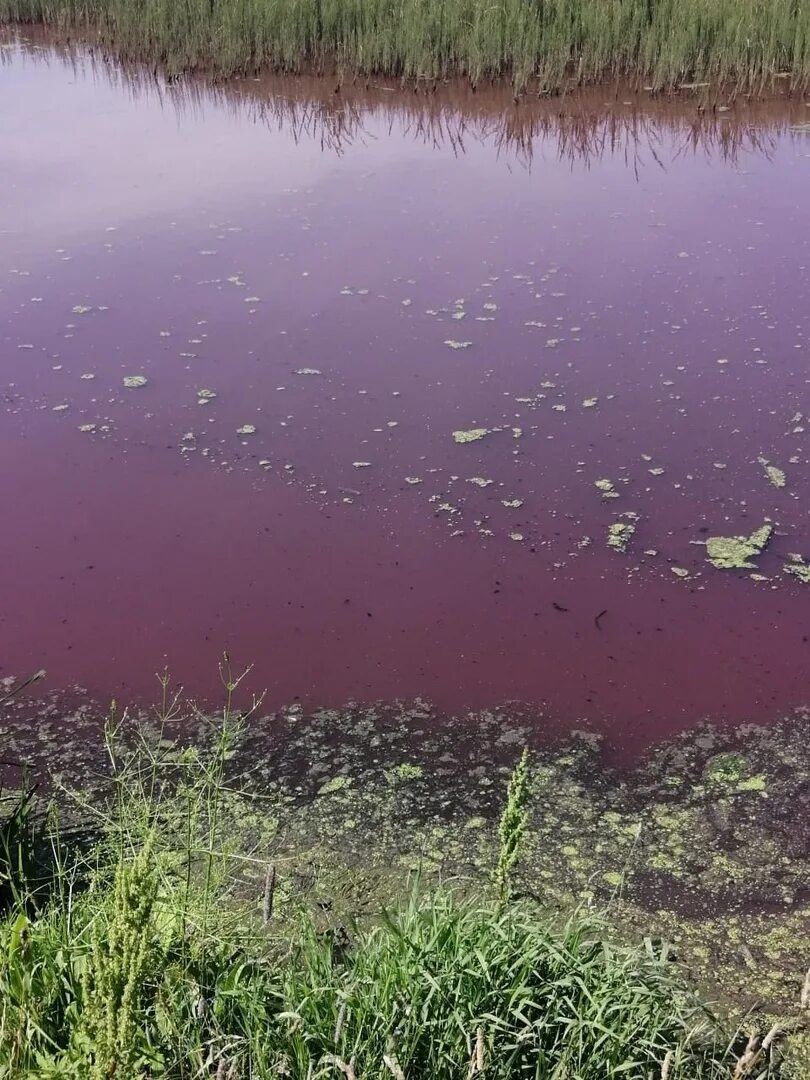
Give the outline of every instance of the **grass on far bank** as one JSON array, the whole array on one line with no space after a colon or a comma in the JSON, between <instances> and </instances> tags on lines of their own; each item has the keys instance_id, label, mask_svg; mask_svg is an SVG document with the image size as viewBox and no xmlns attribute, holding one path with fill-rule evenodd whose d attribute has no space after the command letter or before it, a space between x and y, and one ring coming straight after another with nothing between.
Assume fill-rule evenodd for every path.
<instances>
[{"instance_id":1,"label":"grass on far bank","mask_svg":"<svg viewBox=\"0 0 810 1080\"><path fill-rule=\"evenodd\" d=\"M15 844L33 849L18 859L8 843L0 862L8 895L0 923L0 1076L113 1078L185 1077L377 1080L512 1080L747 1080L805 1075L783 1058L781 1031L730 1030L685 986L665 943L647 940L635 946L613 944L598 915L582 911L553 922L529 901L512 896L512 880L526 830L529 762L525 753L512 776L501 820L496 866L477 891L403 881L398 902L355 919L301 902L283 886L295 868L269 866L261 854L232 847L228 824L241 795L228 771L240 726L228 707L206 748L180 746L165 729L123 752L115 731L109 731L110 779L108 801L93 800L81 809L92 830L92 844L72 845L61 837L57 818L14 832ZM45 845L51 872L35 867Z\"/></svg>"},{"instance_id":2,"label":"grass on far bank","mask_svg":"<svg viewBox=\"0 0 810 1080\"><path fill-rule=\"evenodd\" d=\"M535 79L540 89L557 91L569 83L628 77L661 90L692 82L733 82L744 92L766 91L776 78L787 78L799 90L810 83L810 6L795 0L499 0L285 0L0 0L0 21L40 23L63 32L98 34L104 47L125 58L160 63L172 74L196 69L222 77L270 68L287 71L338 67L342 71L432 80L458 75L477 81L500 76L511 78L519 90Z\"/></svg>"}]
</instances>

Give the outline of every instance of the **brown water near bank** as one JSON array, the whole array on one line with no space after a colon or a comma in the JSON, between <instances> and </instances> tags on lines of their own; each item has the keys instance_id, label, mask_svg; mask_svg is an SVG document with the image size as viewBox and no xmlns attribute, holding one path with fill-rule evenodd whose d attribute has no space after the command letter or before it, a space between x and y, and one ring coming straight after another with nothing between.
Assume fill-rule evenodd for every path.
<instances>
[{"instance_id":1,"label":"brown water near bank","mask_svg":"<svg viewBox=\"0 0 810 1080\"><path fill-rule=\"evenodd\" d=\"M402 98L385 87L331 89L305 80L247 80L226 88L162 84L94 62L90 56L13 46L0 53L0 488L6 513L0 541L0 676L45 666L52 686L80 683L99 696L153 696L155 671L168 662L191 694L215 694L221 649L248 663L273 702L329 703L422 695L451 712L512 699L538 705L564 725L591 724L625 747L648 743L706 717L725 723L770 719L806 702L810 630L809 588L783 571L791 552L810 556L807 501L810 398L807 313L810 110L804 102L671 105L612 93L529 107L464 89ZM770 519L776 531L757 572L716 570L706 562L705 536L748 533ZM607 527L628 511L639 516L625 555L606 547ZM774 488L760 459L785 471L786 486ZM453 431L488 430L475 442L455 443ZM594 482L609 478L619 497L606 500ZM128 390L122 379L140 374L147 384Z\"/></svg>"}]
</instances>

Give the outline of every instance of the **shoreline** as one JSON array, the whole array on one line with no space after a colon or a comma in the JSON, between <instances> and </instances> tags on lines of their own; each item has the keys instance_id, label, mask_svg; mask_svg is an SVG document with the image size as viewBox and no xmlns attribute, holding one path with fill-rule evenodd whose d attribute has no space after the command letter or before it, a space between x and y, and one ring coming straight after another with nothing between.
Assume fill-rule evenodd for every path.
<instances>
[{"instance_id":1,"label":"shoreline","mask_svg":"<svg viewBox=\"0 0 810 1080\"><path fill-rule=\"evenodd\" d=\"M320 867L311 899L337 889L348 912L395 899L402 876L416 871L428 883L451 880L474 892L491 864L503 787L523 746L530 747L532 767L529 830L515 889L545 910L558 913L582 907L606 910L619 937L658 935L672 942L696 986L734 1012L756 1008L772 1014L788 1010L795 1001L810 925L810 889L804 868L810 837L802 809L810 760L806 739L807 715L769 729L747 724L734 733L705 726L655 747L637 762L619 767L605 759L599 740L583 731L550 742L502 711L444 720L421 703L321 711L308 716L295 707L270 716L252 713L228 761L229 787L240 794L228 816L228 845L294 875L300 861ZM83 828L81 806L99 808L109 795L106 748L90 709L80 716L86 726L69 739L58 712L28 731L40 745L30 777L48 800L46 774L53 774L66 821ZM179 747L204 746L218 721L168 695L164 716L115 713L122 753L147 744L158 754L179 737ZM4 739L4 758L24 759L25 743ZM72 814L67 813L69 790L78 794ZM14 732L6 709L2 730Z\"/></svg>"},{"instance_id":2,"label":"shoreline","mask_svg":"<svg viewBox=\"0 0 810 1080\"><path fill-rule=\"evenodd\" d=\"M558 28L523 27L532 37L531 45L519 39L511 49L504 39L508 32L503 26L496 32L503 36L487 56L488 45L474 37L488 30L469 26L470 40L452 42L452 29L442 36L445 54L427 52L411 57L395 22L409 17L405 12L381 10L378 24L334 27L335 41L330 43L321 16L314 16L314 25L293 27L294 44L283 41L286 15L259 35L256 28L239 30L237 4L228 27L216 24L213 7L190 5L185 33L159 12L147 32L129 17L126 0L98 0L78 14L67 1L61 10L43 12L37 0L0 0L0 33L26 37L41 45L96 48L104 60L150 67L156 77L161 72L170 85L186 78L202 78L214 86L245 80L274 78L315 79L324 82L333 95L355 87L432 94L447 84L461 85L472 95L494 89L513 103L537 101L558 102L579 94L623 87L654 100L693 99L705 110L743 99L766 101L804 98L810 90L810 55L803 57L796 42L770 34L745 36L745 18L758 30L760 18L753 5L749 13L740 13L731 5L728 26L720 22L704 32L728 35L728 47L740 50L729 62L719 54L708 67L703 57L709 45L696 39L677 61L672 26L623 27L618 16L605 46L595 26L592 43L583 27L580 41L551 41ZM531 21L531 5L515 0L515 9ZM635 53L626 50L625 34L636 35ZM801 41L800 11L790 13ZM462 0L478 18L478 0ZM613 45L618 50L615 57L599 56ZM782 23L778 32L788 34L790 29ZM645 44L645 29L653 36ZM455 32L464 33L460 20ZM424 26L426 40L432 28Z\"/></svg>"}]
</instances>

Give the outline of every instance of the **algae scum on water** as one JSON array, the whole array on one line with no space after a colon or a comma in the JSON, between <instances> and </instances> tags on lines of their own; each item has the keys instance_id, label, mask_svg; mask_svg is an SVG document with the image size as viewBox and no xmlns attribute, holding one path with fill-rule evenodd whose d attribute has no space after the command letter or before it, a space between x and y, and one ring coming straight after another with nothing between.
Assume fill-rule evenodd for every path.
<instances>
[{"instance_id":1,"label":"algae scum on water","mask_svg":"<svg viewBox=\"0 0 810 1080\"><path fill-rule=\"evenodd\" d=\"M169 193L154 189L156 220L173 222L146 242L114 200L86 232L105 237L96 257L70 236L29 264L17 251L0 271L9 317L8 380L0 407L30 432L29 447L51 447L44 417L61 436L59 462L97 444L112 473L125 457L161 471L209 469L233 475L234 512L247 518L286 503L292 530L314 502L349 532L361 522L366 538L395 535L404 547L453 544L460 574L476 564L480 548L534 578L533 589L577 587L601 571L616 579L680 593L683 603L700 590L780 590L789 596L805 585L810 539L800 497L808 480L804 308L806 263L799 243L785 250L775 242L805 178L804 135L767 111L755 124L730 87L717 97L707 170L693 109L629 91L627 99L572 95L556 106L526 101L516 157L504 152L515 103L457 87L410 95L347 88L334 95L297 80L241 81L234 89L173 80L150 117L149 80L130 83L111 65L106 91L122 110L122 155L146 125L159 139L166 100L174 102L181 125L194 100L212 110L234 150L234 173L249 178L257 162L301 165L314 145L314 187L297 183L258 194L251 183L232 186L227 206L214 212L203 189L188 190L189 213L176 221ZM41 71L27 58L47 54L50 78L90 83L93 62L79 47L63 55L33 43L11 46L3 73L22 102L35 101ZM205 155L211 132L202 124L164 142L168 170L182 171L186 144ZM85 155L77 140L71 167L87 213L95 205ZM795 290L762 297L769 274L748 273L746 264L780 267ZM717 262L741 267L740 294L727 312ZM642 276L622 255L653 235L659 246ZM670 215L683 169L706 196ZM399 163L385 183L368 157L393 152ZM87 115L71 105L58 120L87 133ZM138 190L149 183L134 148L126 163ZM207 26L210 13L191 3L175 17ZM228 113L273 118L273 125L239 128ZM681 145L693 134L702 152L686 164ZM100 158L91 176L103 195L106 174ZM749 153L750 173L735 169L740 147ZM105 16L135 17L111 0ZM125 103L114 81L120 76L134 93ZM22 139L8 151L14 160L30 151ZM511 208L498 219L483 212L489 204ZM472 203L454 198L455 184L470 191ZM702 328L703 307L722 314ZM530 17L557 19L545 4ZM358 236L365 254L347 259ZM240 5L218 12L228 25ZM13 208L0 227L15 232ZM750 224L727 230L732 214ZM388 217L393 185L398 212ZM805 111L796 100L784 115Z\"/></svg>"},{"instance_id":2,"label":"algae scum on water","mask_svg":"<svg viewBox=\"0 0 810 1080\"><path fill-rule=\"evenodd\" d=\"M773 526L766 523L748 536L716 537L709 537L706 542L707 558L718 569L757 569L756 563L752 561L763 552L773 533Z\"/></svg>"}]
</instances>

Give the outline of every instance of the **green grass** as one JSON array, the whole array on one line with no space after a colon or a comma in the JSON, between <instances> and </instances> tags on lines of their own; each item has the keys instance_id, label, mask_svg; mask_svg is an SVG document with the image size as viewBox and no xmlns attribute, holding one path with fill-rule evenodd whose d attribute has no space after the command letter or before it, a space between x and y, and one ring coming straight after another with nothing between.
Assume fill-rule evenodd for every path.
<instances>
[{"instance_id":1,"label":"green grass","mask_svg":"<svg viewBox=\"0 0 810 1080\"><path fill-rule=\"evenodd\" d=\"M457 74L475 81L507 75L521 88L536 77L542 89L558 90L570 80L585 82L628 76L660 89L694 81L733 82L744 91L766 91L777 77L788 77L800 89L810 82L810 5L797 0L449 0L0 0L0 20L42 23L59 29L100 34L103 44L125 57L162 63L171 73L200 69L221 77L269 67L287 71L338 66L341 70L434 80Z\"/></svg>"},{"instance_id":2,"label":"green grass","mask_svg":"<svg viewBox=\"0 0 810 1080\"><path fill-rule=\"evenodd\" d=\"M111 764L107 796L79 806L98 838L92 849L75 849L51 830L54 872L49 882L16 890L0 918L0 1076L85 1078L185 1077L380 1080L512 1080L725 1080L777 1076L777 1041L753 1046L749 1069L739 1066L748 1034L730 1034L688 988L664 943L613 944L595 913L580 912L553 922L529 901L514 899L509 881L520 855L526 820L529 760L524 754L509 786L499 834L500 855L490 877L475 890L404 882L397 902L357 917L304 903L286 883L301 867L269 868L259 852L233 848L229 824L243 797L228 772L237 744L238 728L228 708L204 750L182 747L170 738L168 724L124 753L114 730L108 736Z\"/></svg>"}]
</instances>

